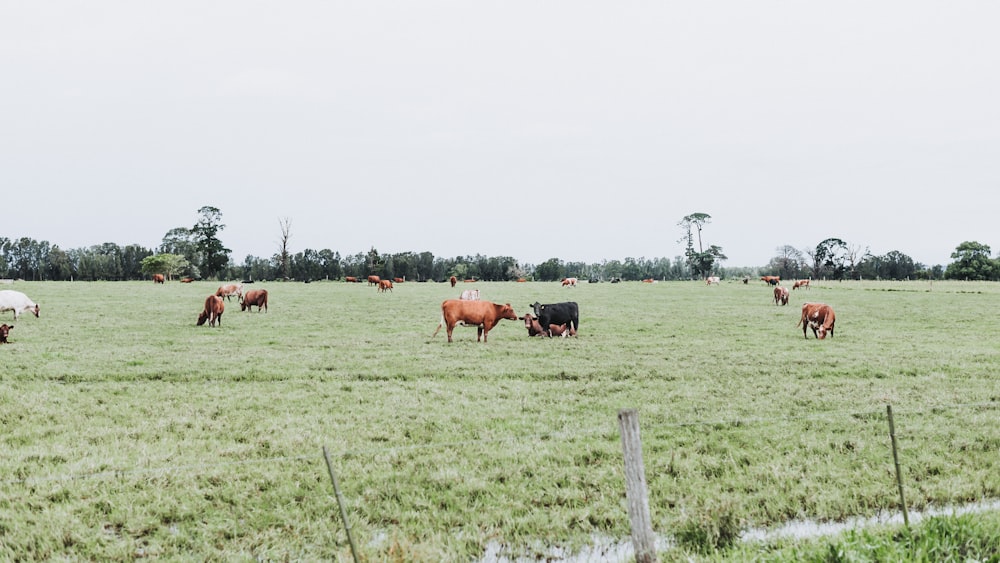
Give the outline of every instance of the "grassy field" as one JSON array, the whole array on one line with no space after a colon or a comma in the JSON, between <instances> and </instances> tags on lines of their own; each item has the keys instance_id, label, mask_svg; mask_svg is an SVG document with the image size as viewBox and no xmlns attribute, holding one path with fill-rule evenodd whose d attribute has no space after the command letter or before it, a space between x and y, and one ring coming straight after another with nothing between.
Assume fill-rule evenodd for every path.
<instances>
[{"instance_id":1,"label":"grassy field","mask_svg":"<svg viewBox=\"0 0 1000 563\"><path fill-rule=\"evenodd\" d=\"M909 509L1000 498L1000 284L946 282L814 282L812 289L794 291L788 307L775 306L770 287L726 281L711 288L700 282L591 284L565 289L557 283L398 284L388 295L360 283L255 283L271 293L268 313L241 312L236 301L228 303L220 327L194 326L204 299L219 283L17 283L41 308L41 317L21 316L0 352L0 558L114 560L142 557L230 560L350 560L351 553L321 449L329 449L361 557L370 561L477 560L491 544L534 557L553 544L573 549L599 538L628 539L618 410L638 408L654 530L676 542L662 558L802 558L801 545L745 548L732 544L742 528L775 526L792 519L836 520L900 511L885 406L893 408ZM480 344L472 328L457 328L453 344L433 332L440 319L440 302L469 287L479 288L485 301L508 302L522 315L530 303L575 300L582 310L579 337L566 339L529 338L521 322L504 321ZM838 317L834 338L805 340L796 324L805 300L831 303Z\"/></svg>"}]
</instances>

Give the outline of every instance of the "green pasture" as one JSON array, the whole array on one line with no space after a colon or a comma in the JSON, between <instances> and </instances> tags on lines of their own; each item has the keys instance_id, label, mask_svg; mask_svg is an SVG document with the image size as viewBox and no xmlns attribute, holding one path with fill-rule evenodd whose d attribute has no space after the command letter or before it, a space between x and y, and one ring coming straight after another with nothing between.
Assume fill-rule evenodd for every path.
<instances>
[{"instance_id":1,"label":"green pasture","mask_svg":"<svg viewBox=\"0 0 1000 563\"><path fill-rule=\"evenodd\" d=\"M351 551L321 450L329 450L360 556L365 561L476 561L492 545L529 557L543 556L551 545L572 550L601 538L627 541L629 530L617 412L638 409L654 531L669 540L662 559L743 557L749 549L734 540L741 529L773 527L794 519L839 520L900 511L885 406L892 406L909 510L1000 498L1000 284L984 282L819 282L793 292L788 306L776 306L769 286L725 280L717 287L698 282L588 284L566 289L557 283L402 283L384 295L366 284L273 282L253 284L271 293L268 313L241 312L237 301L228 302L220 327L194 326L204 298L220 284L19 282L7 287L24 292L41 305L41 318L3 313L0 321L16 325L0 353L0 559L119 560L138 558L217 560L351 560ZM531 302L577 301L582 312L579 336L567 339L529 338L522 322L503 321L479 344L474 328L457 328L452 345L437 328L441 302L473 286L485 300L510 303L523 315ZM829 302L838 314L834 337L819 342L796 327L802 301ZM801 558L801 551L786 544L772 547L777 557Z\"/></svg>"}]
</instances>

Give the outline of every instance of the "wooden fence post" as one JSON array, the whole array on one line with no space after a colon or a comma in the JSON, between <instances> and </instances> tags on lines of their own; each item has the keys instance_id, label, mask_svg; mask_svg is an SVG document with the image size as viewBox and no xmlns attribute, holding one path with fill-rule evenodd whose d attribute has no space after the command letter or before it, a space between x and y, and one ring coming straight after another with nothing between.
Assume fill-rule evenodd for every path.
<instances>
[{"instance_id":1,"label":"wooden fence post","mask_svg":"<svg viewBox=\"0 0 1000 563\"><path fill-rule=\"evenodd\" d=\"M903 515L905 528L909 529L909 523L908 512L905 500L900 465L898 457L896 436L894 428L894 422L891 404L887 404L887 412L894 464L898 489Z\"/></svg>"},{"instance_id":2,"label":"wooden fence post","mask_svg":"<svg viewBox=\"0 0 1000 563\"><path fill-rule=\"evenodd\" d=\"M619 411L618 418L621 433L625 468L627 505L631 526L631 535L637 563L655 563L657 559L655 547L655 536L652 530L638 419L638 412L634 409L624 409Z\"/></svg>"}]
</instances>

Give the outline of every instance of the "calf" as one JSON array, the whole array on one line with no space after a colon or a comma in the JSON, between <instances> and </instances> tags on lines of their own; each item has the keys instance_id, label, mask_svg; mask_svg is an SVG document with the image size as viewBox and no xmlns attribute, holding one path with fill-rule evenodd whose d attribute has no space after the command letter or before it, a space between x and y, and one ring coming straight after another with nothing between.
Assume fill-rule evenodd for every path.
<instances>
[{"instance_id":1,"label":"calf","mask_svg":"<svg viewBox=\"0 0 1000 563\"><path fill-rule=\"evenodd\" d=\"M7 311L13 311L14 317L14 321L18 319L21 313L26 312L31 312L37 319L40 311L39 305L34 302L23 293L18 291L10 290L2 290L0 293L0 313Z\"/></svg>"},{"instance_id":2,"label":"calf","mask_svg":"<svg viewBox=\"0 0 1000 563\"><path fill-rule=\"evenodd\" d=\"M477 326L477 341L487 342L488 332L502 319L519 320L509 303L502 305L486 301L445 300L442 304L442 316L441 321L431 337L436 336L442 326L445 325L449 343L453 341L453 329L459 325Z\"/></svg>"},{"instance_id":3,"label":"calf","mask_svg":"<svg viewBox=\"0 0 1000 563\"><path fill-rule=\"evenodd\" d=\"M787 305L789 298L789 292L787 288L783 286L776 286L774 289L774 300L776 305Z\"/></svg>"},{"instance_id":4,"label":"calf","mask_svg":"<svg viewBox=\"0 0 1000 563\"><path fill-rule=\"evenodd\" d=\"M578 330L579 322L579 310L577 302L565 302L553 304L542 304L535 302L531 306L544 332L551 336L547 328L552 324L559 325L568 324L571 334L575 336Z\"/></svg>"},{"instance_id":5,"label":"calf","mask_svg":"<svg viewBox=\"0 0 1000 563\"><path fill-rule=\"evenodd\" d=\"M15 327L12 325L2 324L0 327L0 343L8 343L8 335L10 330Z\"/></svg>"},{"instance_id":6,"label":"calf","mask_svg":"<svg viewBox=\"0 0 1000 563\"><path fill-rule=\"evenodd\" d=\"M526 313L522 318L525 322L525 326L528 331L529 336L543 336L552 335L564 337L569 336L575 336L575 332L568 328L567 324L558 325L552 324L549 325L548 331L543 330L538 320L529 313Z\"/></svg>"},{"instance_id":7,"label":"calf","mask_svg":"<svg viewBox=\"0 0 1000 563\"><path fill-rule=\"evenodd\" d=\"M222 297L214 294L206 298L203 311L198 315L197 326L203 325L207 320L210 326L214 327L217 323L221 328L221 317L224 311L225 302Z\"/></svg>"},{"instance_id":8,"label":"calf","mask_svg":"<svg viewBox=\"0 0 1000 563\"><path fill-rule=\"evenodd\" d=\"M392 291L393 285L392 281L387 279L383 279L385 280L380 280L378 286L377 290L380 292Z\"/></svg>"},{"instance_id":9,"label":"calf","mask_svg":"<svg viewBox=\"0 0 1000 563\"><path fill-rule=\"evenodd\" d=\"M460 300L464 300L475 301L480 299L480 293L478 289L472 289L470 290L463 290L460 297Z\"/></svg>"},{"instance_id":10,"label":"calf","mask_svg":"<svg viewBox=\"0 0 1000 563\"><path fill-rule=\"evenodd\" d=\"M240 303L241 307L241 311L252 310L252 306L258 306L258 312L260 312L262 308L266 313L268 305L268 292L262 288L258 290L251 290L245 293Z\"/></svg>"},{"instance_id":11,"label":"calf","mask_svg":"<svg viewBox=\"0 0 1000 563\"><path fill-rule=\"evenodd\" d=\"M815 338L824 339L828 332L831 337L833 337L835 321L835 314L833 310L829 305L821 303L804 303L802 307L802 314L799 322L796 326L802 325L803 335L807 340L807 327L812 329Z\"/></svg>"}]
</instances>

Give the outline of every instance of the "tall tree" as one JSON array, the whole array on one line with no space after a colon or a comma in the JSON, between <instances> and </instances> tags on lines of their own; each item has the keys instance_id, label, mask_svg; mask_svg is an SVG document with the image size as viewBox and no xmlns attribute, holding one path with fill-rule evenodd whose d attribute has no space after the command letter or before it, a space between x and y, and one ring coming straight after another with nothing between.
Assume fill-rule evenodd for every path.
<instances>
[{"instance_id":1,"label":"tall tree","mask_svg":"<svg viewBox=\"0 0 1000 563\"><path fill-rule=\"evenodd\" d=\"M990 246L969 240L961 243L951 255L955 261L948 265L945 271L945 278L949 279L970 280L986 280L997 279L998 263L990 258Z\"/></svg>"},{"instance_id":2,"label":"tall tree","mask_svg":"<svg viewBox=\"0 0 1000 563\"><path fill-rule=\"evenodd\" d=\"M204 206L198 210L200 218L191 230L197 249L201 256L201 265L200 270L205 277L217 277L226 267L229 261L230 249L224 247L218 235L226 226L221 223L222 213L218 208L210 206Z\"/></svg>"},{"instance_id":3,"label":"tall tree","mask_svg":"<svg viewBox=\"0 0 1000 563\"><path fill-rule=\"evenodd\" d=\"M289 218L279 219L279 224L281 231L281 237L279 245L279 260L283 278L287 280L290 276L289 259L289 250L290 230L291 222Z\"/></svg>"},{"instance_id":4,"label":"tall tree","mask_svg":"<svg viewBox=\"0 0 1000 563\"><path fill-rule=\"evenodd\" d=\"M686 236L680 240L687 240L685 255L692 272L697 271L703 278L711 273L717 261L728 259L722 252L722 248L716 245L711 245L708 251L704 251L702 236L703 227L711 222L711 216L705 213L693 213L682 218L678 225L685 229ZM696 252L694 248L695 233L697 235L698 247Z\"/></svg>"}]
</instances>

